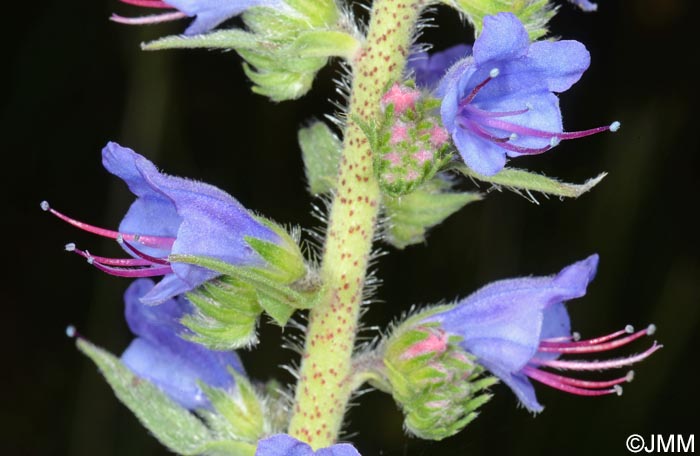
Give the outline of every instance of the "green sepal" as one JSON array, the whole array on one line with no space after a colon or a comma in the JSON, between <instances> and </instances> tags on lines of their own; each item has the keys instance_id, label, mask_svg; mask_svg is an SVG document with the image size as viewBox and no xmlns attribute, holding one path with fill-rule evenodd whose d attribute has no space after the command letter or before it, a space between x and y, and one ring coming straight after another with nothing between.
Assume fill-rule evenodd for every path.
<instances>
[{"instance_id":1,"label":"green sepal","mask_svg":"<svg viewBox=\"0 0 700 456\"><path fill-rule=\"evenodd\" d=\"M306 17L312 26L320 27L333 24L339 19L339 11L335 0L285 0L287 4Z\"/></svg>"},{"instance_id":2,"label":"green sepal","mask_svg":"<svg viewBox=\"0 0 700 456\"><path fill-rule=\"evenodd\" d=\"M342 143L325 123L318 121L307 127L300 129L298 133L298 139L302 153L309 190L314 196L329 192L335 188L339 163L341 156Z\"/></svg>"},{"instance_id":3,"label":"green sepal","mask_svg":"<svg viewBox=\"0 0 700 456\"><path fill-rule=\"evenodd\" d=\"M350 60L360 48L361 44L355 37L344 32L332 30L314 30L308 32L302 33L293 43L289 50L290 53L296 53L300 58L317 57L341 57Z\"/></svg>"},{"instance_id":4,"label":"green sepal","mask_svg":"<svg viewBox=\"0 0 700 456\"><path fill-rule=\"evenodd\" d=\"M293 73L286 71L259 71L253 70L249 65L243 64L244 72L255 85L251 88L253 92L267 97L274 101L282 101L296 99L301 97L309 91L315 77L315 73Z\"/></svg>"},{"instance_id":5,"label":"green sepal","mask_svg":"<svg viewBox=\"0 0 700 456\"><path fill-rule=\"evenodd\" d=\"M310 286L308 281L303 280L293 283L282 283L270 278L271 272L263 268L246 267L234 266L223 261L207 257L199 257L188 255L172 255L168 258L173 262L180 262L200 266L222 274L228 280L233 279L244 283L254 289L260 306L281 326L285 325L295 309L303 309L315 307L322 294L322 288L313 282ZM301 291L294 289L298 285Z\"/></svg>"},{"instance_id":6,"label":"green sepal","mask_svg":"<svg viewBox=\"0 0 700 456\"><path fill-rule=\"evenodd\" d=\"M548 33L547 25L549 21L555 14L557 8L551 5L549 0L442 0L442 2L453 7L465 15L474 28L477 35L482 31L484 17L502 12L511 12L523 23L531 40L540 38Z\"/></svg>"},{"instance_id":7,"label":"green sepal","mask_svg":"<svg viewBox=\"0 0 700 456\"><path fill-rule=\"evenodd\" d=\"M389 222L386 232L386 241L397 248L402 249L410 245L423 242L428 229L439 224L467 204L480 200L482 196L477 193L465 192L454 192L450 191L451 184L439 177L425 183L412 192L401 197L385 197L383 202Z\"/></svg>"},{"instance_id":8,"label":"green sepal","mask_svg":"<svg viewBox=\"0 0 700 456\"><path fill-rule=\"evenodd\" d=\"M262 399L258 397L249 381L245 377L230 369L235 381L235 389L231 392L209 386L199 381L199 385L207 396L219 417L224 419L224 432L235 439L254 444L265 434L266 428L264 412ZM222 427L222 423L218 423L218 427Z\"/></svg>"},{"instance_id":9,"label":"green sepal","mask_svg":"<svg viewBox=\"0 0 700 456\"><path fill-rule=\"evenodd\" d=\"M234 278L226 277L220 277L207 282L196 289L186 294L195 309L194 313L187 315L180 321L194 333L184 337L190 340L202 344L213 350L231 350L252 345L257 341L256 329L258 317L263 310L258 301L258 297L255 289L243 282Z\"/></svg>"},{"instance_id":10,"label":"green sepal","mask_svg":"<svg viewBox=\"0 0 700 456\"><path fill-rule=\"evenodd\" d=\"M437 306L410 317L396 327L393 332L380 346L377 351L383 362L383 368L379 373L382 379L369 381L381 389L390 393L401 407L405 415L404 425L409 432L421 438L433 440L440 440L455 434L478 416L478 409L492 397L486 390L498 381L495 377L486 376L484 368L475 362L475 357L464 351L460 345L461 338L444 332L438 322L425 322L426 318L450 308L446 306Z\"/></svg>"},{"instance_id":11,"label":"green sepal","mask_svg":"<svg viewBox=\"0 0 700 456\"><path fill-rule=\"evenodd\" d=\"M529 192L540 192L544 194L562 197L576 198L589 191L607 176L607 173L602 173L595 177L587 180L584 184L573 184L562 182L552 178L536 173L525 170L510 168L505 168L498 173L492 176L484 176L477 173L472 170L466 165L459 163L453 167L465 176L489 183L507 188L517 192L522 191L527 192L531 200L536 201Z\"/></svg>"},{"instance_id":12,"label":"green sepal","mask_svg":"<svg viewBox=\"0 0 700 456\"><path fill-rule=\"evenodd\" d=\"M142 43L141 49L150 51L172 49L190 49L195 48L218 49L258 49L261 45L260 38L253 34L239 29L226 29L205 34L189 36L185 35L176 35L168 36L146 43Z\"/></svg>"},{"instance_id":13,"label":"green sepal","mask_svg":"<svg viewBox=\"0 0 700 456\"><path fill-rule=\"evenodd\" d=\"M216 435L196 416L173 401L152 383L135 375L115 356L83 339L77 339L76 344L78 349L91 359L97 366L113 390L117 397L162 444L172 451L182 455L198 455L205 454L225 456L253 456L256 446L242 442L224 441L220 436Z\"/></svg>"}]
</instances>

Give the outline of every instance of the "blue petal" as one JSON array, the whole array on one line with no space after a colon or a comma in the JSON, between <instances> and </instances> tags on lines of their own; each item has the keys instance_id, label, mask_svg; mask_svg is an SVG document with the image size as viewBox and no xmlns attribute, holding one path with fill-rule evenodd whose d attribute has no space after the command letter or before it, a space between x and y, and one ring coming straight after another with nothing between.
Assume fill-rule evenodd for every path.
<instances>
[{"instance_id":1,"label":"blue petal","mask_svg":"<svg viewBox=\"0 0 700 456\"><path fill-rule=\"evenodd\" d=\"M199 344L185 340L180 336L188 332L179 320L192 309L191 304L183 297L168 300L157 306L149 306L142 303L141 298L153 288L153 282L149 279L140 279L133 282L124 294L126 319L131 330L137 337L122 356L122 360L135 374L150 380L168 394L174 400L189 409L207 406L208 402L197 384L198 379L217 388L233 388L234 380L229 371L229 366L244 375L244 369L236 352L223 352L210 350ZM175 370L179 375L172 375Z\"/></svg>"},{"instance_id":2,"label":"blue petal","mask_svg":"<svg viewBox=\"0 0 700 456\"><path fill-rule=\"evenodd\" d=\"M286 434L278 434L259 441L255 456L311 456L315 455L320 456L360 456L359 452L350 444L336 444L329 447L320 449L314 452L309 445L294 438Z\"/></svg>"},{"instance_id":3,"label":"blue petal","mask_svg":"<svg viewBox=\"0 0 700 456\"><path fill-rule=\"evenodd\" d=\"M137 167L152 186L173 201L178 214L183 220L178 230L176 240L172 248L172 253L211 257L236 265L259 265L262 261L244 239L248 236L277 243L280 239L273 231L260 223L237 201L228 194L213 186L203 183L166 175L159 172L146 159L137 162ZM213 277L210 273L198 267L184 264L173 264L173 270L182 280L193 285L197 285Z\"/></svg>"},{"instance_id":4,"label":"blue petal","mask_svg":"<svg viewBox=\"0 0 700 456\"><path fill-rule=\"evenodd\" d=\"M572 3L576 5L584 11L587 12L592 12L597 11L598 5L587 0L568 0Z\"/></svg>"},{"instance_id":5,"label":"blue petal","mask_svg":"<svg viewBox=\"0 0 700 456\"><path fill-rule=\"evenodd\" d=\"M582 43L570 40L554 41L541 41L533 43L528 50L527 57L529 73L536 77L542 78L547 83L549 91L560 93L569 89L573 84L577 82L590 65L590 54ZM524 76L524 70L520 76Z\"/></svg>"},{"instance_id":6,"label":"blue petal","mask_svg":"<svg viewBox=\"0 0 700 456\"><path fill-rule=\"evenodd\" d=\"M495 375L501 379L513 392L520 401L523 406L533 413L540 413L544 408L537 400L534 387L528 378L523 373L511 373L500 370L495 366L489 366L486 362L484 366Z\"/></svg>"},{"instance_id":7,"label":"blue petal","mask_svg":"<svg viewBox=\"0 0 700 456\"><path fill-rule=\"evenodd\" d=\"M471 45L462 44L458 44L442 51L431 54L424 52L413 54L410 58L406 69L414 71L415 81L418 86L428 88L436 86L439 81L447 72L452 65L462 58L471 55L472 49Z\"/></svg>"},{"instance_id":8,"label":"blue petal","mask_svg":"<svg viewBox=\"0 0 700 456\"><path fill-rule=\"evenodd\" d=\"M196 383L198 374L189 363L185 362L181 357L169 350L156 345L141 338L135 338L121 356L121 361L136 375L149 381L154 384L176 402L187 409L208 408L208 400L203 392ZM172 374L177 371L177 375Z\"/></svg>"},{"instance_id":9,"label":"blue petal","mask_svg":"<svg viewBox=\"0 0 700 456\"><path fill-rule=\"evenodd\" d=\"M431 320L439 321L445 330L464 339L459 343L463 348L477 357L480 363L488 365L491 371L500 377L504 373L516 373L536 354L543 331L543 322L546 309L565 301L583 296L587 285L594 277L598 259L596 254L588 258L565 268L558 275L546 277L534 277L503 280L491 283L459 302L452 309L432 317ZM556 310L551 314L556 317Z\"/></svg>"},{"instance_id":10,"label":"blue petal","mask_svg":"<svg viewBox=\"0 0 700 456\"><path fill-rule=\"evenodd\" d=\"M474 43L473 52L477 64L483 64L487 62L515 58L526 54L529 43L529 38L526 29L513 13L499 13L492 16L485 16L483 23L483 31Z\"/></svg>"},{"instance_id":11,"label":"blue petal","mask_svg":"<svg viewBox=\"0 0 700 456\"><path fill-rule=\"evenodd\" d=\"M115 143L109 143L103 150L103 162L108 171L123 179L138 198L125 217L119 229L130 233L176 237L175 242L170 252L144 247L145 254L162 257L170 253L211 257L236 265L262 265L262 259L257 256L244 239L248 236L272 242L278 242L279 238L274 232L256 220L239 202L222 190L210 185L160 173L151 162L130 149L122 147ZM169 275L150 293L145 297L145 301L155 304L196 287L217 275L213 272L196 266L178 263L171 265L175 276Z\"/></svg>"},{"instance_id":12,"label":"blue petal","mask_svg":"<svg viewBox=\"0 0 700 456\"><path fill-rule=\"evenodd\" d=\"M360 456L360 453L350 444L344 443L342 444L335 444L330 447L317 450L315 454L318 456Z\"/></svg>"},{"instance_id":13,"label":"blue petal","mask_svg":"<svg viewBox=\"0 0 700 456\"><path fill-rule=\"evenodd\" d=\"M314 453L310 446L286 434L278 434L259 441L255 456L312 456Z\"/></svg>"},{"instance_id":14,"label":"blue petal","mask_svg":"<svg viewBox=\"0 0 700 456\"><path fill-rule=\"evenodd\" d=\"M202 280L201 282L189 283L185 281L175 274L167 274L152 289L141 297L141 302L150 306L159 305L167 300L168 300L192 290L208 279ZM211 277L208 278L213 278L217 275L211 271L207 271Z\"/></svg>"},{"instance_id":15,"label":"blue petal","mask_svg":"<svg viewBox=\"0 0 700 456\"><path fill-rule=\"evenodd\" d=\"M498 119L515 125L550 133L554 135L563 131L562 118L558 97L547 91L523 94L515 94L509 97L495 98L474 102L474 106L486 111L495 112L514 111L529 108L527 112L515 116L505 117ZM509 141L510 144L527 148L541 148L550 145L551 137L544 138L520 134L517 139ZM489 128L486 129L498 137L508 137L512 131ZM524 155L518 152L501 150L511 157ZM500 148L497 144L493 145Z\"/></svg>"},{"instance_id":16,"label":"blue petal","mask_svg":"<svg viewBox=\"0 0 700 456\"><path fill-rule=\"evenodd\" d=\"M506 151L495 143L483 139L468 130L458 127L453 136L454 143L465 162L471 169L480 174L487 176L494 175L504 168L506 160Z\"/></svg>"},{"instance_id":17,"label":"blue petal","mask_svg":"<svg viewBox=\"0 0 700 456\"><path fill-rule=\"evenodd\" d=\"M268 6L272 7L282 5L281 0L168 0L167 3L189 16L197 16L185 32L186 35L194 35L208 32L226 20L240 14L249 8L256 6Z\"/></svg>"}]
</instances>

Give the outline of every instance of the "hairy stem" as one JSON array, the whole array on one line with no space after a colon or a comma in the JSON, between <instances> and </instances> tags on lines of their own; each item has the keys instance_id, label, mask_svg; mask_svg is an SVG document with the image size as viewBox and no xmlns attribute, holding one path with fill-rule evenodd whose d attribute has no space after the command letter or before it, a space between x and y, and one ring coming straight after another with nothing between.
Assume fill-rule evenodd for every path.
<instances>
[{"instance_id":1,"label":"hairy stem","mask_svg":"<svg viewBox=\"0 0 700 456\"><path fill-rule=\"evenodd\" d=\"M381 96L389 84L399 78L404 68L416 22L423 4L423 0L375 0L372 10L367 39L353 63L353 84L336 193L333 200L323 257L321 275L327 291L322 301L310 313L305 345L289 433L316 448L327 447L337 440L348 401L353 391L351 361L358 324L359 311L363 298L363 290L380 204L380 191L373 172L373 158L368 139L353 119L368 122L379 117Z\"/></svg>"}]
</instances>

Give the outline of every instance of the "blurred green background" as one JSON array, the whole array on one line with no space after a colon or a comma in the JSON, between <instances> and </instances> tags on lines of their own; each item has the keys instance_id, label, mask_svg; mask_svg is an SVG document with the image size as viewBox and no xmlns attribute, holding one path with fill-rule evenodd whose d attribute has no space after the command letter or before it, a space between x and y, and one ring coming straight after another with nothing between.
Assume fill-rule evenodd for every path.
<instances>
[{"instance_id":1,"label":"blurred green background","mask_svg":"<svg viewBox=\"0 0 700 456\"><path fill-rule=\"evenodd\" d=\"M44 1L14 5L5 16L4 76L10 80L3 96L1 134L5 160L4 220L8 242L5 254L12 275L5 279L4 328L0 454L13 455L152 455L167 454L113 396L96 370L63 334L65 326L73 323L85 337L119 354L131 338L124 322L122 294L129 282L103 275L61 249L70 240L96 253L117 254L119 247L73 229L39 211L41 199L82 220L114 228L133 198L124 185L101 169L100 149L113 139L149 157L168 173L203 180L227 190L246 206L280 222L310 227L319 224L309 213L314 202L306 195L295 131L307 122L334 110L328 99L337 99L331 79L338 76L338 65L323 70L311 93L299 101L275 104L252 94L235 53L192 51L143 53L138 43L182 30L184 23L148 28L123 27L106 21L112 11L139 13L115 1ZM624 443L628 434L691 434L699 430L697 362L700 345L700 260L697 247L698 130L696 125L698 77L691 66L698 59L697 2L690 0L600 0L598 14L584 14L565 3L551 27L555 35L584 42L592 53L592 67L561 100L567 129L583 129L620 120L622 131L565 143L549 154L512 163L577 183L606 170L611 174L591 193L571 202L538 197L538 206L511 192L490 192L485 201L469 206L430 233L427 243L381 257L377 274L384 282L365 318L369 326L382 326L412 305L462 297L491 280L530 274L549 274L596 251L601 254L601 268L587 295L569 305L575 329L589 337L634 324L639 327L655 322L664 349L636 369L637 377L622 397L580 398L536 386L546 412L535 418L520 407L506 386L494 387L496 395L476 421L458 435L437 444L405 437L401 416L391 398L374 391L358 398L348 417L348 434L364 455L471 455L626 454ZM249 373L257 379L292 379L278 366L296 355L280 348L281 330L265 323L260 346L242 355ZM440 8L423 37L441 47L471 39L471 33L450 10ZM647 345L639 341L631 350L640 351Z\"/></svg>"}]
</instances>

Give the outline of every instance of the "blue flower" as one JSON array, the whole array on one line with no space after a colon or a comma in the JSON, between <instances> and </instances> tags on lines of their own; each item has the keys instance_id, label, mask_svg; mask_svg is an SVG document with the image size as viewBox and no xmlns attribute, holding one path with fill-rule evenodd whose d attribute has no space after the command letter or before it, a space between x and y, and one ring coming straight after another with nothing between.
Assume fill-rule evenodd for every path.
<instances>
[{"instance_id":1,"label":"blue flower","mask_svg":"<svg viewBox=\"0 0 700 456\"><path fill-rule=\"evenodd\" d=\"M120 360L138 376L148 380L157 386L176 402L188 409L206 408L210 405L208 400L196 381L200 381L215 388L232 389L235 383L229 367L244 375L245 373L237 353L231 351L223 352L210 350L202 345L182 339L181 335L187 333L187 329L180 323L181 317L193 311L191 303L181 296L168 300L157 306L144 305L140 299L154 288L154 282L149 279L138 279L131 284L124 295L126 320L131 331L137 336L123 353Z\"/></svg>"},{"instance_id":2,"label":"blue flower","mask_svg":"<svg viewBox=\"0 0 700 456\"><path fill-rule=\"evenodd\" d=\"M497 281L486 286L459 302L452 308L429 317L427 321L438 321L447 333L462 337L460 346L475 357L479 363L509 386L527 409L539 413L543 408L536 399L534 388L528 379L533 379L552 387L572 394L591 396L622 393L619 384L631 380L632 374L605 381L582 380L552 373L543 368L577 371L603 370L624 367L642 360L661 347L655 343L643 353L623 358L598 361L558 359L560 355L595 353L612 350L654 332L654 325L635 333L631 326L608 335L588 340L578 340L578 335L572 332L565 301L585 296L587 286L596 274L599 256L593 255L569 266L553 276L521 278Z\"/></svg>"},{"instance_id":3,"label":"blue flower","mask_svg":"<svg viewBox=\"0 0 700 456\"><path fill-rule=\"evenodd\" d=\"M223 22L242 13L249 8L258 6L277 7L282 7L284 4L283 0L154 0L120 0L121 2L132 5L157 9L170 9L167 13L131 18L124 17L114 14L110 19L119 23L136 25L157 23L176 20L187 17L195 17L195 19L185 31L185 35L195 35L209 32Z\"/></svg>"},{"instance_id":4,"label":"blue flower","mask_svg":"<svg viewBox=\"0 0 700 456\"><path fill-rule=\"evenodd\" d=\"M442 51L429 54L425 52L414 53L409 57L407 65L407 70L413 72L415 81L418 86L424 88L434 88L450 67L459 60L472 54L472 46L465 44L458 44Z\"/></svg>"},{"instance_id":5,"label":"blue flower","mask_svg":"<svg viewBox=\"0 0 700 456\"><path fill-rule=\"evenodd\" d=\"M102 150L103 164L108 171L123 180L137 197L122 220L117 232L89 225L70 218L49 207L48 202L42 202L42 207L67 222L89 232L117 240L133 258L124 259L100 257L76 248L74 244L67 244L66 249L87 258L90 264L109 274L124 277L143 277L164 276L160 282L140 299L146 304L158 304L193 289L217 276L216 272L197 266L181 263L171 263L168 258L171 253L214 258L234 265L247 266L263 265L264 262L245 240L250 237L273 243L283 242L279 236L253 216L235 199L216 187L203 183L161 173L149 160L129 149L112 142Z\"/></svg>"},{"instance_id":6,"label":"blue flower","mask_svg":"<svg viewBox=\"0 0 700 456\"><path fill-rule=\"evenodd\" d=\"M526 29L512 13L501 13L484 18L483 32L474 43L473 53L451 66L436 90L436 95L442 99L440 112L444 126L449 131L458 150L468 166L481 175L494 175L505 166L506 158L543 153L555 146L562 140L578 138L605 131L616 131L620 125L618 121L608 126L577 132L564 132L558 97L554 94L563 92L572 86L589 66L590 57L585 47L577 41L543 41L530 44Z\"/></svg>"},{"instance_id":7,"label":"blue flower","mask_svg":"<svg viewBox=\"0 0 700 456\"><path fill-rule=\"evenodd\" d=\"M597 11L598 6L594 3L587 0L569 0L569 1L577 6L582 10L586 12L592 12Z\"/></svg>"},{"instance_id":8,"label":"blue flower","mask_svg":"<svg viewBox=\"0 0 700 456\"><path fill-rule=\"evenodd\" d=\"M360 453L350 444L337 444L314 451L309 445L294 438L286 434L278 434L262 440L258 444L255 456L352 456L360 456Z\"/></svg>"}]
</instances>

